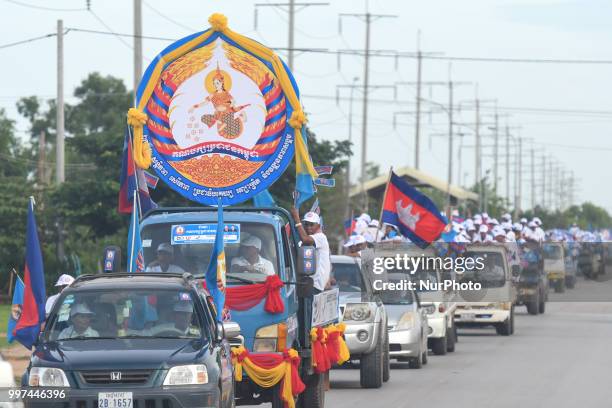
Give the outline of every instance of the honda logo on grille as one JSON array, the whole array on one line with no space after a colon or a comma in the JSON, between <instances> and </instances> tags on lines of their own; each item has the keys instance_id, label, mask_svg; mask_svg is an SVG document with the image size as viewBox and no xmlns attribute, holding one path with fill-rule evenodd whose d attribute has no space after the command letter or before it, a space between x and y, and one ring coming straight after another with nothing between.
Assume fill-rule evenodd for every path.
<instances>
[{"instance_id":1,"label":"honda logo on grille","mask_svg":"<svg viewBox=\"0 0 612 408\"><path fill-rule=\"evenodd\" d=\"M122 376L122 373L120 372L111 372L110 375L110 379L113 381L120 381Z\"/></svg>"}]
</instances>

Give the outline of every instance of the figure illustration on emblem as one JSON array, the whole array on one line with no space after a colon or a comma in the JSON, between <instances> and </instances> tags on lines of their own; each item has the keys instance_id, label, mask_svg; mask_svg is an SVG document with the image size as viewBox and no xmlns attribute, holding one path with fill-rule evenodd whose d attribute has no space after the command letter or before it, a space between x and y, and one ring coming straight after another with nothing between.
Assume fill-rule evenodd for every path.
<instances>
[{"instance_id":1,"label":"figure illustration on emblem","mask_svg":"<svg viewBox=\"0 0 612 408\"><path fill-rule=\"evenodd\" d=\"M236 106L234 98L230 92L231 88L231 77L226 71L220 70L218 63L216 70L210 72L206 77L204 86L209 94L202 102L194 105L189 111L190 113L202 106L212 103L215 112L211 114L205 114L201 116L201 121L210 128L216 124L218 134L227 139L234 139L240 136L243 132L244 128L244 124L247 120L246 112L242 110L251 104Z\"/></svg>"}]
</instances>

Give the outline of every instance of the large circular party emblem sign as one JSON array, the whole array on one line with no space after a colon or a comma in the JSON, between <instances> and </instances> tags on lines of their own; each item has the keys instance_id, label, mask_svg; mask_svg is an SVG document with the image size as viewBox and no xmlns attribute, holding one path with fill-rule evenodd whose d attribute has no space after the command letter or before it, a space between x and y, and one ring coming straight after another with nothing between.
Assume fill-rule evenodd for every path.
<instances>
[{"instance_id":1,"label":"large circular party emblem sign","mask_svg":"<svg viewBox=\"0 0 612 408\"><path fill-rule=\"evenodd\" d=\"M217 205L219 197L224 206L245 201L270 186L285 170L294 154L294 129L287 124L292 112L274 65L261 56L247 50L222 33L209 30L183 39L166 48L148 68L138 90L139 104L143 106L147 117L142 136L151 148L152 158L151 166L168 185L188 199L207 205ZM285 66L281 64L292 92L297 93L296 85ZM148 101L139 101L149 93Z\"/></svg>"}]
</instances>

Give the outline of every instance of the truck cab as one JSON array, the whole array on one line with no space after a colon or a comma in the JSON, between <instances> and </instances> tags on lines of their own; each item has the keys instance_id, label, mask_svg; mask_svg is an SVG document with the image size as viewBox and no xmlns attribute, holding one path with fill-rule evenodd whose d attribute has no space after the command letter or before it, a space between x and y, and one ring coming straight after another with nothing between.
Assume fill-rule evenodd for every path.
<instances>
[{"instance_id":1,"label":"truck cab","mask_svg":"<svg viewBox=\"0 0 612 408\"><path fill-rule=\"evenodd\" d=\"M493 326L500 335L511 335L514 331L514 310L513 301L515 297L515 291L511 272L505 247L501 245L489 244L491 245L471 245L464 254L464 258L471 258L475 260L474 264L480 264L484 267L466 271L460 275L459 282L470 282L481 285L480 290L468 291L458 291L458 297L463 300L458 302L455 314L455 322L460 327L472 327Z\"/></svg>"},{"instance_id":2,"label":"truck cab","mask_svg":"<svg viewBox=\"0 0 612 408\"><path fill-rule=\"evenodd\" d=\"M281 208L224 208L224 247L226 262L226 287L262 284L271 273L276 274L285 285L280 289L284 307L282 313L270 313L264 310L264 300L245 310L229 310L229 320L239 323L242 336L233 342L233 346L243 345L251 353L282 353L285 349L294 348L300 353L301 361L300 374L307 388L299 397L306 406L323 406L324 383L321 375L312 372L310 357L309 323L304 307L304 293L297 294L303 287L306 293L309 285L301 285L303 275L298 274L299 238L288 212ZM155 265L159 245L170 245L173 250L172 264L203 279L212 254L217 222L217 208L159 208L147 213L141 223L141 232L145 265ZM243 381L236 384L236 405L244 405L271 402L274 407L281 407L283 402L280 397L280 385L270 388L262 388L249 379L245 373ZM265 269L240 270L241 258L246 257L244 244L248 241L259 247L259 257L264 259Z\"/></svg>"}]
</instances>

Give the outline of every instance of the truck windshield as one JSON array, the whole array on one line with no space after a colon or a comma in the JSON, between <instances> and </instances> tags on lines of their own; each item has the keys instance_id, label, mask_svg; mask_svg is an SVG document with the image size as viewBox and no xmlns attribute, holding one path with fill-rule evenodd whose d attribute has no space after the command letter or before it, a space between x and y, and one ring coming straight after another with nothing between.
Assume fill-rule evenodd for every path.
<instances>
[{"instance_id":1,"label":"truck windshield","mask_svg":"<svg viewBox=\"0 0 612 408\"><path fill-rule=\"evenodd\" d=\"M360 270L357 263L346 263L332 262L332 275L340 292L361 292L361 279Z\"/></svg>"},{"instance_id":2,"label":"truck windshield","mask_svg":"<svg viewBox=\"0 0 612 408\"><path fill-rule=\"evenodd\" d=\"M215 238L217 223L168 223L148 225L144 227L141 234L142 238L146 271L161 272L172 272L176 273L187 272L197 275L204 274L209 265ZM273 226L259 223L226 223L224 230L224 247L228 285L243 285L247 282L264 282L267 277L278 273L278 258L275 232Z\"/></svg>"},{"instance_id":3,"label":"truck windshield","mask_svg":"<svg viewBox=\"0 0 612 408\"><path fill-rule=\"evenodd\" d=\"M175 290L142 290L109 288L108 290L93 290L67 294L59 299L59 307L54 309L56 314L48 317L52 325L46 329L49 340L65 340L107 338L200 338L202 333L198 310L195 306L190 292Z\"/></svg>"},{"instance_id":4,"label":"truck windshield","mask_svg":"<svg viewBox=\"0 0 612 408\"><path fill-rule=\"evenodd\" d=\"M483 288L488 288L503 287L506 283L505 269L504 268L506 261L503 254L499 252L473 252L469 251L464 254L465 257L474 259L474 264L478 264L477 260L480 260L484 266L481 270L475 268L471 270L466 270L461 276L461 281L470 281L474 283L480 283Z\"/></svg>"},{"instance_id":5,"label":"truck windshield","mask_svg":"<svg viewBox=\"0 0 612 408\"><path fill-rule=\"evenodd\" d=\"M560 246L556 245L544 244L543 249L543 251L544 259L557 260L562 259L562 251Z\"/></svg>"}]
</instances>

